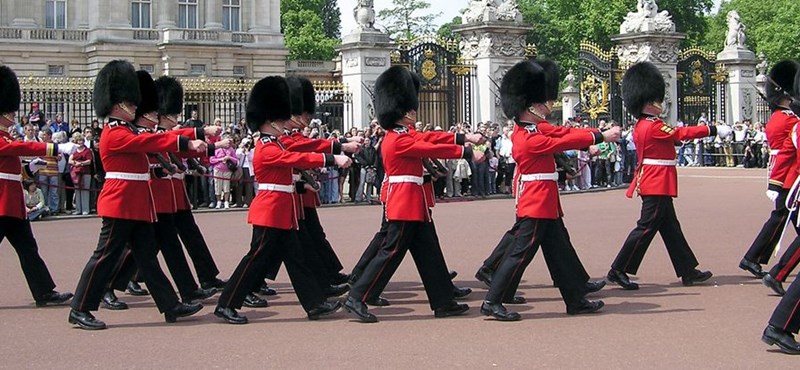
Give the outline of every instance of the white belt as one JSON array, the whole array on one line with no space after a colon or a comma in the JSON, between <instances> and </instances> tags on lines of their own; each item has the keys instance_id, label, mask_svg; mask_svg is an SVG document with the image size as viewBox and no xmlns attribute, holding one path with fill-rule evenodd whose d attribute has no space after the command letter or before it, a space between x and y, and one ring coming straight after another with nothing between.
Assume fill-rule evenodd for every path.
<instances>
[{"instance_id":1,"label":"white belt","mask_svg":"<svg viewBox=\"0 0 800 370\"><path fill-rule=\"evenodd\" d=\"M769 154L773 156L778 155L780 151L779 149L774 149L769 151Z\"/></svg>"},{"instance_id":2,"label":"white belt","mask_svg":"<svg viewBox=\"0 0 800 370\"><path fill-rule=\"evenodd\" d=\"M405 175L398 176L388 176L388 183L413 183L418 185L422 185L424 181L424 177Z\"/></svg>"},{"instance_id":3,"label":"white belt","mask_svg":"<svg viewBox=\"0 0 800 370\"><path fill-rule=\"evenodd\" d=\"M676 160L654 159L650 159L647 158L643 159L642 164L646 165L665 166L674 166L678 165Z\"/></svg>"},{"instance_id":4,"label":"white belt","mask_svg":"<svg viewBox=\"0 0 800 370\"><path fill-rule=\"evenodd\" d=\"M297 182L301 180L301 175L297 174L293 174L292 176L292 180L295 182Z\"/></svg>"},{"instance_id":5,"label":"white belt","mask_svg":"<svg viewBox=\"0 0 800 370\"><path fill-rule=\"evenodd\" d=\"M149 173L137 173L115 172L106 172L105 179L127 180L130 181L148 181L152 178Z\"/></svg>"},{"instance_id":6,"label":"white belt","mask_svg":"<svg viewBox=\"0 0 800 370\"><path fill-rule=\"evenodd\" d=\"M0 172L0 179L5 180L20 182L21 182L22 178L21 174L14 174L4 173Z\"/></svg>"},{"instance_id":7,"label":"white belt","mask_svg":"<svg viewBox=\"0 0 800 370\"><path fill-rule=\"evenodd\" d=\"M558 171L553 173L547 173L525 174L520 174L519 180L523 182L538 181L558 181Z\"/></svg>"},{"instance_id":8,"label":"white belt","mask_svg":"<svg viewBox=\"0 0 800 370\"><path fill-rule=\"evenodd\" d=\"M265 183L259 183L258 186L258 190L274 191L279 192L290 193L294 193L295 189L294 185L284 185Z\"/></svg>"}]
</instances>

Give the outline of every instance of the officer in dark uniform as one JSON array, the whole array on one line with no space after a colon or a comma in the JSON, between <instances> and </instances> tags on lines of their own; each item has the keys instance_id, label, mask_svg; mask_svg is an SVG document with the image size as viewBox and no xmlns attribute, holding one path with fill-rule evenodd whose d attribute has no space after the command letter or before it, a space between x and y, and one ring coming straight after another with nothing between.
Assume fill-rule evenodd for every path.
<instances>
[{"instance_id":1,"label":"officer in dark uniform","mask_svg":"<svg viewBox=\"0 0 800 370\"><path fill-rule=\"evenodd\" d=\"M22 179L22 168L19 156L52 156L58 153L58 147L51 143L27 142L14 141L7 129L14 126L16 113L19 109L21 97L18 80L14 72L6 66L0 66L0 243L6 237L19 257L22 270L37 306L44 306L50 304L59 304L67 302L73 295L67 292L61 293L54 290L55 285L47 267L38 252L38 247L27 216L21 183Z\"/></svg>"},{"instance_id":2,"label":"officer in dark uniform","mask_svg":"<svg viewBox=\"0 0 800 370\"><path fill-rule=\"evenodd\" d=\"M128 244L143 280L147 283L159 311L164 313L167 322L173 322L179 317L190 316L202 310L202 304L180 303L173 288L158 264L156 241L152 223L157 220L149 183L150 177L147 153L159 152L202 151L207 149L205 142L175 135L159 135L139 132L132 125L137 107L141 100L138 77L133 66L125 61L115 60L103 67L96 78L93 96L96 114L100 117L108 117L110 121L101 136L100 153L106 172L106 181L98 199L98 213L102 220L102 226L97 248L93 253L84 269L78 284L69 315L68 321L86 330L106 329L105 323L95 318L90 312L97 310L102 297L113 276L115 266Z\"/></svg>"}]
</instances>

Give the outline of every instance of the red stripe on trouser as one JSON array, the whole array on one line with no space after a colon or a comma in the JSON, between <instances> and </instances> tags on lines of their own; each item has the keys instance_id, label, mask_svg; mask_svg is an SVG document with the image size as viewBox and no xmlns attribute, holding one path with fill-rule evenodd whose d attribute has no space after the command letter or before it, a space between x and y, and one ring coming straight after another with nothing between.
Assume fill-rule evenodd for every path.
<instances>
[{"instance_id":1,"label":"red stripe on trouser","mask_svg":"<svg viewBox=\"0 0 800 370\"><path fill-rule=\"evenodd\" d=\"M517 273L521 267L527 257L528 253L534 249L532 247L536 241L538 228L540 221L536 220L531 240L528 246L527 245L527 250L524 254L522 259L518 263L509 279L507 279L507 283L505 288L503 290L503 295L501 296L501 300L506 296L507 291L510 287L512 282L514 281L514 277Z\"/></svg>"},{"instance_id":2,"label":"red stripe on trouser","mask_svg":"<svg viewBox=\"0 0 800 370\"><path fill-rule=\"evenodd\" d=\"M391 251L388 258L383 265L373 280L361 299L362 303L366 301L367 297L369 297L371 291L374 287L377 282L385 269L396 254L399 246L403 239L404 232L406 224L404 222L400 231L400 236L398 237L398 241L394 247ZM377 252L380 253L380 250Z\"/></svg>"},{"instance_id":3,"label":"red stripe on trouser","mask_svg":"<svg viewBox=\"0 0 800 370\"><path fill-rule=\"evenodd\" d=\"M264 247L264 239L266 236L266 229L262 234L261 240L260 238L259 243L259 247L251 257L241 274L240 274L233 291L229 297L228 301L224 307L230 307L231 301L238 290L240 286L242 280L251 266L256 257L261 251Z\"/></svg>"},{"instance_id":4,"label":"red stripe on trouser","mask_svg":"<svg viewBox=\"0 0 800 370\"><path fill-rule=\"evenodd\" d=\"M655 212L653 214L653 218L648 222L648 226L640 236L635 243L634 248L625 264L623 271L626 273L631 260L635 254L639 247L642 238L650 229L650 227L654 221L655 217L658 215L660 208L660 201L659 201L656 208Z\"/></svg>"},{"instance_id":5,"label":"red stripe on trouser","mask_svg":"<svg viewBox=\"0 0 800 370\"><path fill-rule=\"evenodd\" d=\"M795 314L797 310L800 305L800 301L798 301L795 305L790 315L788 315L787 320L784 326L783 325L783 330L787 331L789 329L787 329L791 321L792 317L794 317Z\"/></svg>"},{"instance_id":6,"label":"red stripe on trouser","mask_svg":"<svg viewBox=\"0 0 800 370\"><path fill-rule=\"evenodd\" d=\"M103 251L100 257L96 262L90 274L86 285L86 289L91 286L92 281L97 268L101 261L105 260L108 251L108 247L112 239L114 226L116 223L116 221L112 221L111 229L109 233L108 239L103 247ZM84 292L84 296L81 300L80 308L84 311L85 304L85 300L89 294L86 292Z\"/></svg>"},{"instance_id":7,"label":"red stripe on trouser","mask_svg":"<svg viewBox=\"0 0 800 370\"><path fill-rule=\"evenodd\" d=\"M788 276L792 269L797 265L800 258L800 248L797 248L794 252L790 259L784 267L780 269L776 277L775 275L776 280L783 282Z\"/></svg>"}]
</instances>

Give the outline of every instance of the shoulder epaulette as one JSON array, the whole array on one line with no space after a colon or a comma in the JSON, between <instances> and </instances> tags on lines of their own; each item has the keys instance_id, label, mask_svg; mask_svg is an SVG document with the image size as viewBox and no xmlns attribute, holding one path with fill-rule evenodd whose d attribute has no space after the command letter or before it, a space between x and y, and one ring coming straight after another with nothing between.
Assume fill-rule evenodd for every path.
<instances>
[{"instance_id":1,"label":"shoulder epaulette","mask_svg":"<svg viewBox=\"0 0 800 370\"><path fill-rule=\"evenodd\" d=\"M653 122L659 121L660 119L660 118L652 116L647 116L649 117L645 118L647 120Z\"/></svg>"},{"instance_id":2,"label":"shoulder epaulette","mask_svg":"<svg viewBox=\"0 0 800 370\"><path fill-rule=\"evenodd\" d=\"M782 112L788 116L793 116L797 115L791 110L787 109L786 110L782 110Z\"/></svg>"},{"instance_id":3,"label":"shoulder epaulette","mask_svg":"<svg viewBox=\"0 0 800 370\"><path fill-rule=\"evenodd\" d=\"M675 130L675 128L667 124L663 124L660 128L660 130L668 134L672 134Z\"/></svg>"},{"instance_id":4,"label":"shoulder epaulette","mask_svg":"<svg viewBox=\"0 0 800 370\"><path fill-rule=\"evenodd\" d=\"M529 133L533 133L538 132L538 128L536 124L530 124L528 125L527 125L523 128Z\"/></svg>"},{"instance_id":5,"label":"shoulder epaulette","mask_svg":"<svg viewBox=\"0 0 800 370\"><path fill-rule=\"evenodd\" d=\"M400 134L406 134L409 132L408 128L404 127L400 127L393 129L394 132Z\"/></svg>"},{"instance_id":6,"label":"shoulder epaulette","mask_svg":"<svg viewBox=\"0 0 800 370\"><path fill-rule=\"evenodd\" d=\"M266 135L262 134L261 136L260 134L259 140L260 140L262 144L264 144L272 142L275 137L270 135Z\"/></svg>"}]
</instances>

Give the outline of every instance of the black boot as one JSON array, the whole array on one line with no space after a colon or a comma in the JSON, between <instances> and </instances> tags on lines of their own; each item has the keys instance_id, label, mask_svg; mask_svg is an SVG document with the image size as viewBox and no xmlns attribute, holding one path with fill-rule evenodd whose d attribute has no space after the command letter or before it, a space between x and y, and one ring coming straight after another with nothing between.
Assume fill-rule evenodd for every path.
<instances>
[{"instance_id":1,"label":"black boot","mask_svg":"<svg viewBox=\"0 0 800 370\"><path fill-rule=\"evenodd\" d=\"M165 318L166 322L171 323L177 322L176 319L180 317L185 317L193 315L200 311L204 307L199 303L179 303L171 309L164 313Z\"/></svg>"},{"instance_id":2,"label":"black boot","mask_svg":"<svg viewBox=\"0 0 800 370\"><path fill-rule=\"evenodd\" d=\"M116 296L113 290L107 290L104 295L101 302L101 307L111 310L125 310L129 308L125 302L119 300Z\"/></svg>"},{"instance_id":3,"label":"black boot","mask_svg":"<svg viewBox=\"0 0 800 370\"><path fill-rule=\"evenodd\" d=\"M128 294L135 296L145 296L149 295L149 294L148 290L141 287L140 284L134 281L130 281L127 286L127 290Z\"/></svg>"}]
</instances>

